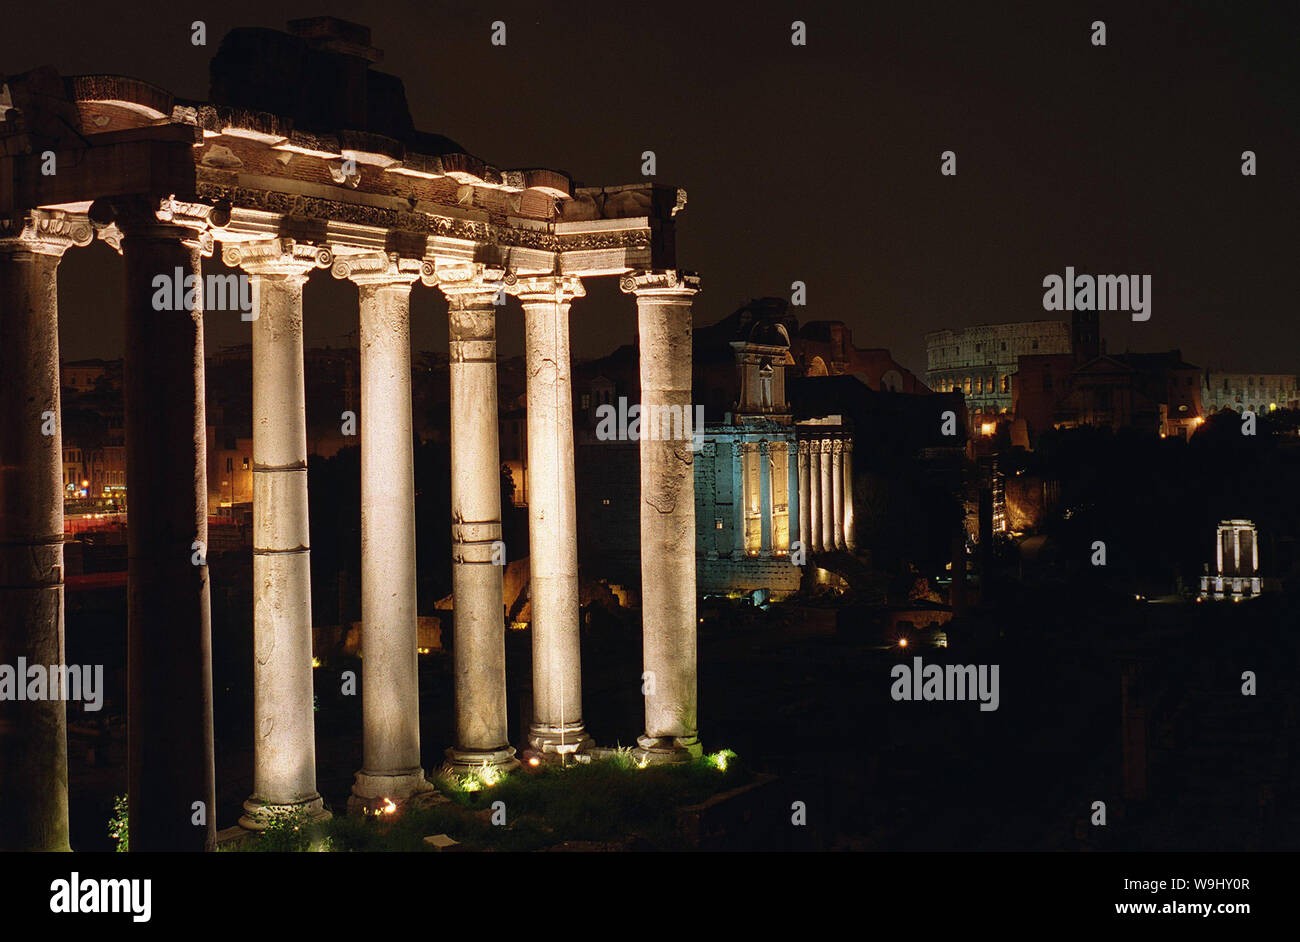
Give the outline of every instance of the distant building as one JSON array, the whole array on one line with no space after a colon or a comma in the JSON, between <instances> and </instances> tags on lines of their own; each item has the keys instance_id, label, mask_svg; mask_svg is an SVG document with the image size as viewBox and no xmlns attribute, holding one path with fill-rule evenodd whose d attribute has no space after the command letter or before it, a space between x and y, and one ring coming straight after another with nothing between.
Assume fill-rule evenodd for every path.
<instances>
[{"instance_id":1,"label":"distant building","mask_svg":"<svg viewBox=\"0 0 1300 942\"><path fill-rule=\"evenodd\" d=\"M1295 374L1234 373L1210 371L1203 376L1202 399L1206 412L1213 413L1227 408L1238 412L1249 411L1260 413L1283 408L1300 408L1300 393L1297 389L1297 378Z\"/></svg>"},{"instance_id":2,"label":"distant building","mask_svg":"<svg viewBox=\"0 0 1300 942\"><path fill-rule=\"evenodd\" d=\"M62 363L60 367L60 383L62 388L79 393L94 390L98 381L104 377L110 366L110 362L100 359L88 359Z\"/></svg>"},{"instance_id":3,"label":"distant building","mask_svg":"<svg viewBox=\"0 0 1300 942\"><path fill-rule=\"evenodd\" d=\"M997 414L1011 411L1014 403L1012 379L1018 368L1018 357L1034 355L1072 355L1071 325L1057 321L1030 321L936 331L926 335L927 359L926 384L935 392L959 392L964 395L968 410L973 414Z\"/></svg>"}]
</instances>

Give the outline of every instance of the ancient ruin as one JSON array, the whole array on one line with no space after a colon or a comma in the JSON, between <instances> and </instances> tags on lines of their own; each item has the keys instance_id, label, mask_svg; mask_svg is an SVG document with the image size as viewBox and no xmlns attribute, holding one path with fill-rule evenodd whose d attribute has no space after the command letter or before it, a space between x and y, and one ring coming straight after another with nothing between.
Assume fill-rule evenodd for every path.
<instances>
[{"instance_id":1,"label":"ancient ruin","mask_svg":"<svg viewBox=\"0 0 1300 942\"><path fill-rule=\"evenodd\" d=\"M700 281L677 268L673 218L685 205L685 191L665 185L581 186L548 169L499 169L412 125L400 80L371 68L380 58L366 28L327 17L290 22L289 32L238 28L226 36L212 63L210 101L184 101L140 80L108 75L62 76L47 68L8 78L0 89L0 623L0 660L63 661L61 437L43 418L60 411L56 269L63 252L101 238L120 253L125 281L126 438L129 484L129 797L131 850L211 850L216 834L204 412L203 291L193 287L213 253L251 279L258 302L253 322L255 781L241 824L254 830L288 809L325 814L315 779L303 351L303 285L317 268L358 287L361 361L363 704L364 746L349 805L356 811L409 800L431 787L420 764L409 294L416 279L445 293L450 316L453 563L457 732L446 767L507 769L518 763L507 734L501 567L493 562L501 531L495 349L496 306L504 291L521 299L526 319L534 692L530 747L551 756L590 747L582 717L568 312L586 277L615 276L637 300L643 399L648 405L690 405L692 300ZM644 668L657 678L646 694L641 761L672 761L700 754L696 725L694 493L690 441L640 442ZM48 701L12 705L0 741L0 803L24 812L2 817L0 849L68 849L65 704ZM158 278L186 290L188 310L158 310ZM839 501L824 514L826 539L841 542ZM838 450L821 456L823 488L840 470ZM189 827L196 801L206 804L206 826Z\"/></svg>"}]
</instances>

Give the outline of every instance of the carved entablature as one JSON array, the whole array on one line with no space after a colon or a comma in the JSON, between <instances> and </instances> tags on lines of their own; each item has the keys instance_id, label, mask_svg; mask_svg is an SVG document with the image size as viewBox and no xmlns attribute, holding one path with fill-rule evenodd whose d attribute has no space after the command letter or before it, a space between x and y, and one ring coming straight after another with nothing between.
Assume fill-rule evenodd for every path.
<instances>
[{"instance_id":1,"label":"carved entablature","mask_svg":"<svg viewBox=\"0 0 1300 942\"><path fill-rule=\"evenodd\" d=\"M93 241L94 233L88 219L84 216L49 210L34 210L24 214L0 218L0 242L6 249L56 255L62 255L65 250L73 245L84 246Z\"/></svg>"}]
</instances>

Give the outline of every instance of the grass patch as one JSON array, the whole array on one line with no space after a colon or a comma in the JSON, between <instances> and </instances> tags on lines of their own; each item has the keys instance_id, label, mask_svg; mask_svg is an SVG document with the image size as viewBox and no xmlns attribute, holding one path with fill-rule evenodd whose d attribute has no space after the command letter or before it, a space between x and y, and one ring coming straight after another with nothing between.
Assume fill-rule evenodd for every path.
<instances>
[{"instance_id":1,"label":"grass patch","mask_svg":"<svg viewBox=\"0 0 1300 942\"><path fill-rule=\"evenodd\" d=\"M562 767L546 765L536 770L510 772L489 785L478 776L440 776L433 782L448 801L395 816L342 816L323 821L309 821L303 814L283 815L266 831L231 848L243 852L301 852L310 850L411 852L432 851L423 838L446 833L470 850L532 851L570 841L609 843L665 850L684 849L687 845L677 831L677 810L752 781L754 775L730 752L717 753L683 765L638 767L628 749L603 759ZM499 824L501 808L496 802L504 803L505 824Z\"/></svg>"}]
</instances>

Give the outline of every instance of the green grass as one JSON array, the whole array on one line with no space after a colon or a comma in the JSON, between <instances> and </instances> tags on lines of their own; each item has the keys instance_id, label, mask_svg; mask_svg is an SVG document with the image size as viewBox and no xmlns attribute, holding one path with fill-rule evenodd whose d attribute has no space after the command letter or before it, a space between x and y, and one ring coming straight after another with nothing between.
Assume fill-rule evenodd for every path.
<instances>
[{"instance_id":1,"label":"green grass","mask_svg":"<svg viewBox=\"0 0 1300 942\"><path fill-rule=\"evenodd\" d=\"M627 750L591 763L513 772L486 786L476 777L440 777L434 782L447 801L397 816L339 816L323 822L310 822L302 815L284 816L263 834L247 839L232 850L262 852L342 851L431 851L423 837L445 833L471 850L530 851L574 840L668 850L685 848L685 841L677 832L677 810L752 781L753 775L729 752L707 756L685 765L638 768ZM493 824L494 803L504 802L505 824Z\"/></svg>"}]
</instances>

